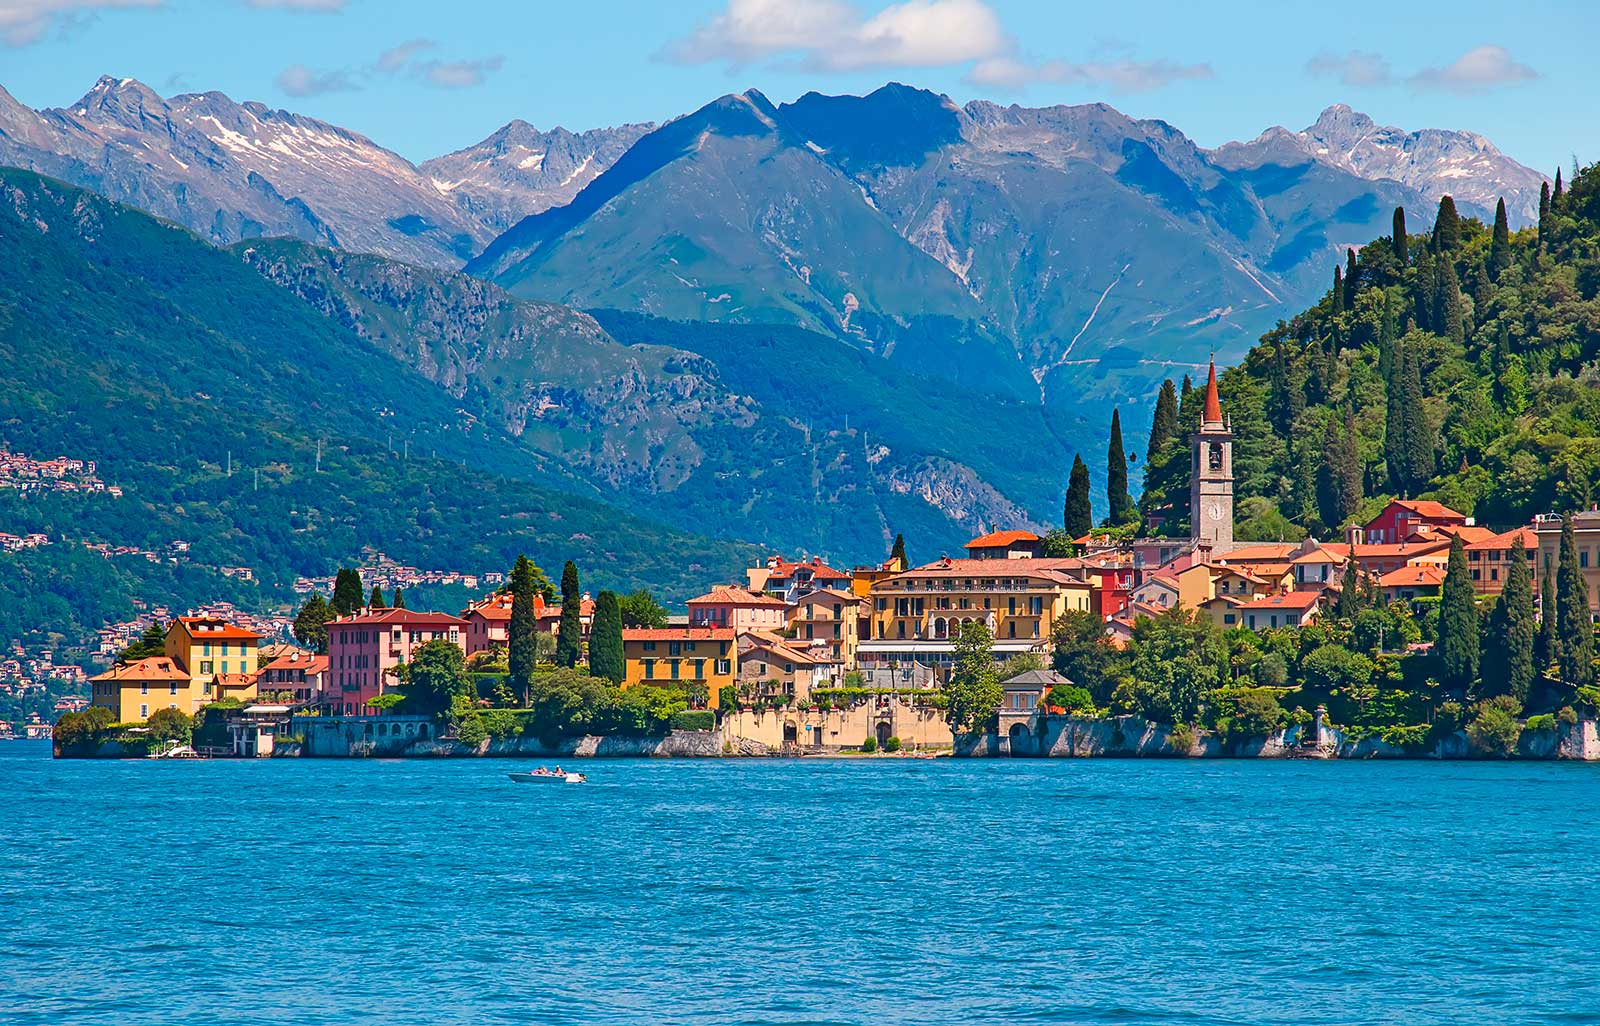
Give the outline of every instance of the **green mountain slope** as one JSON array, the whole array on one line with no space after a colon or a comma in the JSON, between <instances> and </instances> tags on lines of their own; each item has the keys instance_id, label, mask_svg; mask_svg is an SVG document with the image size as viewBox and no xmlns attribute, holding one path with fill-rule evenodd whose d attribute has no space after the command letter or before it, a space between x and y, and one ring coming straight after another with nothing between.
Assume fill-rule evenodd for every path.
<instances>
[{"instance_id":1,"label":"green mountain slope","mask_svg":"<svg viewBox=\"0 0 1600 1026\"><path fill-rule=\"evenodd\" d=\"M524 549L546 565L576 558L597 585L648 585L679 596L712 575L735 573L753 550L663 528L601 502L587 482L464 411L448 392L401 366L378 345L270 283L236 257L207 245L184 230L35 174L6 170L0 177L0 435L7 448L37 456L65 453L97 460L103 478L126 489L124 498L26 497L0 490L0 523L14 533L28 531L158 550L174 539L190 540L195 565L253 567L267 595L279 595L296 574L325 573L370 544L413 564L479 570L503 568ZM60 593L101 586L122 599L109 605L129 613L141 582L160 583L135 565L97 579L54 582ZM0 559L0 576L15 580L65 556L54 546ZM237 588L219 584L217 594L237 597Z\"/></svg>"},{"instance_id":2,"label":"green mountain slope","mask_svg":"<svg viewBox=\"0 0 1600 1026\"><path fill-rule=\"evenodd\" d=\"M1244 361L1221 377L1223 403L1238 439L1235 459L1244 516L1240 537L1267 538L1287 532L1326 535L1367 516L1394 494L1437 499L1493 527L1510 528L1539 513L1590 507L1600 496L1600 169L1593 165L1581 171L1536 227L1514 232L1459 218L1442 203L1432 234L1408 234L1402 251L1391 234L1362 248L1353 275L1313 307L1265 335ZM1184 501L1189 457L1176 442L1150 468L1146 507ZM1182 531L1181 516L1168 525Z\"/></svg>"}]
</instances>

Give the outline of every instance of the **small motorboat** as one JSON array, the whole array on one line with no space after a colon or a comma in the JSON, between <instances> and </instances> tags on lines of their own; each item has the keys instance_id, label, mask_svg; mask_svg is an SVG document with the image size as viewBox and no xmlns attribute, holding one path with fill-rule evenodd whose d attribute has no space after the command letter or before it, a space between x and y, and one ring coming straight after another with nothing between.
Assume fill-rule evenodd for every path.
<instances>
[{"instance_id":1,"label":"small motorboat","mask_svg":"<svg viewBox=\"0 0 1600 1026\"><path fill-rule=\"evenodd\" d=\"M577 784L587 782L584 774L541 768L530 772L512 772L507 774L512 781L523 783L543 782Z\"/></svg>"}]
</instances>

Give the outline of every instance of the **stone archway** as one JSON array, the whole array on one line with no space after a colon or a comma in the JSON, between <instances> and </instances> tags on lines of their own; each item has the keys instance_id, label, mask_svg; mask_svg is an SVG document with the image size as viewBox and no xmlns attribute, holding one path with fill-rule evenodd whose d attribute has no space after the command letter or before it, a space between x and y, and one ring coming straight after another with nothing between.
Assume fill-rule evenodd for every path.
<instances>
[{"instance_id":1,"label":"stone archway","mask_svg":"<svg viewBox=\"0 0 1600 1026\"><path fill-rule=\"evenodd\" d=\"M1009 749L1012 756L1032 754L1033 738L1026 724L1022 722L1012 723L1008 733Z\"/></svg>"},{"instance_id":2,"label":"stone archway","mask_svg":"<svg viewBox=\"0 0 1600 1026\"><path fill-rule=\"evenodd\" d=\"M877 723L875 731L877 741L880 748L886 745L887 741L892 735L892 726L886 719Z\"/></svg>"},{"instance_id":3,"label":"stone archway","mask_svg":"<svg viewBox=\"0 0 1600 1026\"><path fill-rule=\"evenodd\" d=\"M783 724L783 743L787 745L797 744L798 729L795 723L791 721Z\"/></svg>"}]
</instances>

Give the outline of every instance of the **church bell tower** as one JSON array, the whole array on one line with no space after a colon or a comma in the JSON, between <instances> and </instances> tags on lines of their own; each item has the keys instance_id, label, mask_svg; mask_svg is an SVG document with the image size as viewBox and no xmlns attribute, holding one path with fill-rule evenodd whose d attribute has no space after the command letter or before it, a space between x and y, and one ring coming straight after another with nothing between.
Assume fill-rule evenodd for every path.
<instances>
[{"instance_id":1,"label":"church bell tower","mask_svg":"<svg viewBox=\"0 0 1600 1026\"><path fill-rule=\"evenodd\" d=\"M1233 548L1234 481L1232 467L1232 433L1222 414L1213 359L1210 365L1200 430L1191 436L1192 457L1190 499L1191 536L1198 549L1208 550L1211 556L1223 555Z\"/></svg>"}]
</instances>

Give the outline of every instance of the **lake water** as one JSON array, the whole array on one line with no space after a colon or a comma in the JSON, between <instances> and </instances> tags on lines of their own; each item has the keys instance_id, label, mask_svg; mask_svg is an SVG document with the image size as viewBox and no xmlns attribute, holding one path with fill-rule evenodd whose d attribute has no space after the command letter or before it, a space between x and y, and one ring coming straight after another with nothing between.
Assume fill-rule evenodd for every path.
<instances>
[{"instance_id":1,"label":"lake water","mask_svg":"<svg viewBox=\"0 0 1600 1026\"><path fill-rule=\"evenodd\" d=\"M1599 766L1213 761L614 760L586 762L587 787L512 784L505 761L52 762L44 745L0 744L0 1022L57 1024L368 1023L1592 1023L1600 1021Z\"/></svg>"}]
</instances>

